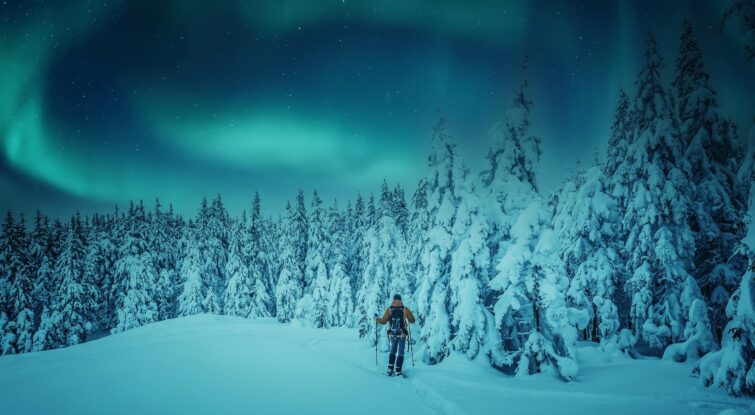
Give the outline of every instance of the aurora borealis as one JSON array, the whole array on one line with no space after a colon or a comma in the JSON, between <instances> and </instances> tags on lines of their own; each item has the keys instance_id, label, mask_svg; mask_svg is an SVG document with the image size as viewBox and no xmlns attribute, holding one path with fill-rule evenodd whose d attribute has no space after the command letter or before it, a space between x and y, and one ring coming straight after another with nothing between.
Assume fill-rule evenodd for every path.
<instances>
[{"instance_id":1,"label":"aurora borealis","mask_svg":"<svg viewBox=\"0 0 755 415\"><path fill-rule=\"evenodd\" d=\"M666 79L671 79L682 19L692 21L723 110L735 120L744 137L755 110L755 62L747 61L737 30L718 30L725 1L616 2L500 1L459 2L447 1L166 1L96 2L71 0L66 2L0 1L0 196L3 208L29 212L37 208L55 216L97 210L136 199L169 201L182 213L194 212L202 196L221 194L232 212L247 206L255 189L261 192L267 209L278 210L300 187L308 193L315 188L328 200L376 190L383 178L412 190L424 168L431 127L440 114L472 163L481 163L488 145L487 131L509 104L513 90L522 78L522 61L528 56L527 76L533 91L535 129L543 138L542 186L547 190L558 184L571 162L591 159L595 149L602 150L619 88L631 89L641 57L642 41L649 30L657 36L665 62Z\"/></svg>"}]
</instances>

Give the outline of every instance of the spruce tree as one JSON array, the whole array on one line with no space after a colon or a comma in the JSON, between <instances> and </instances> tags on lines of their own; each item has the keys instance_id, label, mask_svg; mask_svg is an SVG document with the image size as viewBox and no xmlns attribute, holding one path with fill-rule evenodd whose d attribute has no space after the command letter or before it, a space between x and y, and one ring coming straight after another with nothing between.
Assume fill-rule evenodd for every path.
<instances>
[{"instance_id":1,"label":"spruce tree","mask_svg":"<svg viewBox=\"0 0 755 415\"><path fill-rule=\"evenodd\" d=\"M625 247L629 277L625 288L632 301L630 312L630 322L637 336L652 348L659 350L682 338L687 316L681 306L682 288L688 278L694 250L694 237L687 221L691 212L691 188L683 155L683 141L679 136L671 102L661 80L660 71L662 64L654 37L648 36L644 65L636 81L637 93L633 107L634 127L623 169L627 171L630 178L623 225L628 234Z\"/></svg>"},{"instance_id":2,"label":"spruce tree","mask_svg":"<svg viewBox=\"0 0 755 415\"><path fill-rule=\"evenodd\" d=\"M455 187L457 168L456 149L445 130L445 120L441 119L434 128L431 152L428 159L430 172L428 178L428 210L430 217L430 223L427 235L427 241L421 254L423 274L418 276L416 297L418 314L421 329L420 338L426 345L423 360L430 364L439 363L449 352L449 344L451 333L451 324L447 307L449 292L449 278L453 245L452 229L458 202Z\"/></svg>"},{"instance_id":3,"label":"spruce tree","mask_svg":"<svg viewBox=\"0 0 755 415\"><path fill-rule=\"evenodd\" d=\"M343 253L339 253L332 269L329 290L328 305L328 322L330 326L348 326L352 324L353 316L353 294L350 279L343 264L345 261Z\"/></svg>"},{"instance_id":4,"label":"spruce tree","mask_svg":"<svg viewBox=\"0 0 755 415\"><path fill-rule=\"evenodd\" d=\"M487 286L490 255L487 244L489 228L481 201L477 193L476 184L467 169L462 169L457 188L460 202L456 214L452 231L455 247L452 255L449 286L451 327L451 349L465 354L470 359L474 359L485 346L487 334L489 317L483 301Z\"/></svg>"},{"instance_id":5,"label":"spruce tree","mask_svg":"<svg viewBox=\"0 0 755 415\"><path fill-rule=\"evenodd\" d=\"M287 203L286 210L287 214L287 218L283 225L280 241L280 246L279 250L281 253L280 259L281 267L277 282L275 291L276 311L276 318L281 322L289 322L295 317L296 305L302 295L302 287L303 277L298 255L297 250L297 244L299 233L297 221L300 217L294 209Z\"/></svg>"},{"instance_id":6,"label":"spruce tree","mask_svg":"<svg viewBox=\"0 0 755 415\"><path fill-rule=\"evenodd\" d=\"M223 302L224 306L224 314L233 316L248 317L252 314L252 289L254 282L247 264L247 261L243 253L243 247L248 245L249 242L246 219L242 219L239 223L234 226L230 236L230 243L225 272L228 277L228 282L225 289Z\"/></svg>"},{"instance_id":7,"label":"spruce tree","mask_svg":"<svg viewBox=\"0 0 755 415\"><path fill-rule=\"evenodd\" d=\"M583 176L567 181L561 191L553 222L561 240L561 255L570 283L567 293L567 301L570 306L586 311L591 318L582 338L601 342L604 347L617 341L619 325L616 291L620 283L620 258L618 254L622 243L617 237L620 227L620 219L617 202L609 195L608 179L603 173L599 166L595 165Z\"/></svg>"},{"instance_id":8,"label":"spruce tree","mask_svg":"<svg viewBox=\"0 0 755 415\"><path fill-rule=\"evenodd\" d=\"M185 246L185 254L181 262L180 269L180 273L182 281L181 288L181 293L178 298L178 316L187 316L206 312L203 302L208 290L203 274L203 263L202 247L203 241L196 234L196 230L190 228L186 233L185 241L181 243Z\"/></svg>"},{"instance_id":9,"label":"spruce tree","mask_svg":"<svg viewBox=\"0 0 755 415\"><path fill-rule=\"evenodd\" d=\"M53 304L53 315L58 311L61 325L47 331L52 332L62 332L63 337L59 340L63 341L63 345L74 345L85 341L93 326L94 312L95 308L94 304L93 287L85 285L83 276L86 247L83 225L78 215L73 218L68 226L61 253L57 260L55 272L62 278L57 300Z\"/></svg>"},{"instance_id":10,"label":"spruce tree","mask_svg":"<svg viewBox=\"0 0 755 415\"><path fill-rule=\"evenodd\" d=\"M174 216L171 205L168 211L162 211L160 202L156 199L153 217L149 224L147 236L148 247L153 259L156 276L154 294L154 300L157 305L157 319L162 320L170 318L174 315L175 311L177 273L177 258L176 254L178 238Z\"/></svg>"},{"instance_id":11,"label":"spruce tree","mask_svg":"<svg viewBox=\"0 0 755 415\"><path fill-rule=\"evenodd\" d=\"M696 246L693 273L713 314L714 326L718 334L725 323L725 307L730 295L737 287L746 265L741 256L732 256L742 237L740 223L744 213L746 188L739 183L737 172L743 152L738 140L735 125L720 114L716 92L709 85L709 75L704 66L702 53L694 37L691 24L685 20L683 25L679 53L676 65L676 76L673 82L679 120L681 138L686 146L684 158L689 163L688 172L693 188L693 213L690 226L695 235Z\"/></svg>"},{"instance_id":12,"label":"spruce tree","mask_svg":"<svg viewBox=\"0 0 755 415\"><path fill-rule=\"evenodd\" d=\"M134 210L127 233L119 250L119 257L115 265L115 270L117 277L125 282L125 293L122 304L117 309L117 323L111 332L116 333L124 331L157 321L159 317L158 312L158 306L155 300L155 291L157 280L157 274L155 270L155 261L148 243L148 232L149 226L142 202Z\"/></svg>"}]
</instances>

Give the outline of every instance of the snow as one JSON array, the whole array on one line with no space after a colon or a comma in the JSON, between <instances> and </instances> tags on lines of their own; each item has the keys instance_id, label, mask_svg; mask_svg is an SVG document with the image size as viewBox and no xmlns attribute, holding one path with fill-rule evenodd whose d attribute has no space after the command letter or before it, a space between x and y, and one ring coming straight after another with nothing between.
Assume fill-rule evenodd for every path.
<instances>
[{"instance_id":1,"label":"snow","mask_svg":"<svg viewBox=\"0 0 755 415\"><path fill-rule=\"evenodd\" d=\"M393 406L408 414L500 414L503 408L507 413L528 414L556 413L563 414L609 413L614 415L646 413L681 414L716 414L729 408L746 412L753 402L728 396L720 389L706 389L688 376L690 365L648 359L635 360L606 354L594 343L581 343L578 351L581 369L577 382L565 383L546 373L515 379L490 368L483 358L470 362L462 354L455 354L433 367L417 361L413 368L408 354L406 363L409 379L389 378L383 375L387 356L381 353L376 367L374 349L358 339L356 329L307 329L295 323L282 325L272 318L251 320L234 317L201 314L152 324L69 348L0 357L0 401L5 414L171 414L338 414L343 413L384 414Z\"/></svg>"}]
</instances>

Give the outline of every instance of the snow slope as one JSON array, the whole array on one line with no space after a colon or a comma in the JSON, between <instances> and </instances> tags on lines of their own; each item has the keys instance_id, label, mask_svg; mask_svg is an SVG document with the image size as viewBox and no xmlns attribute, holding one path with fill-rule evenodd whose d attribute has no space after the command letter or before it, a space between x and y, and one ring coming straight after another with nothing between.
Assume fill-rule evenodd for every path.
<instances>
[{"instance_id":1,"label":"snow slope","mask_svg":"<svg viewBox=\"0 0 755 415\"><path fill-rule=\"evenodd\" d=\"M485 362L470 363L457 355L434 367L418 363L414 369L407 355L408 380L383 376L387 356L380 354L380 366L376 367L374 350L357 340L354 329L312 329L280 324L271 319L253 320L211 315L199 315L156 323L65 349L0 357L0 413L7 414L331 414L382 414L394 411L410 414L531 414L548 413L571 414L716 414L729 407L749 411L753 402L728 396L720 390L703 388L689 376L690 366L653 359L632 360L621 357L608 358L592 345L581 345L578 351L582 369L576 382L566 384L545 373L521 379L510 378L488 367Z\"/></svg>"}]
</instances>

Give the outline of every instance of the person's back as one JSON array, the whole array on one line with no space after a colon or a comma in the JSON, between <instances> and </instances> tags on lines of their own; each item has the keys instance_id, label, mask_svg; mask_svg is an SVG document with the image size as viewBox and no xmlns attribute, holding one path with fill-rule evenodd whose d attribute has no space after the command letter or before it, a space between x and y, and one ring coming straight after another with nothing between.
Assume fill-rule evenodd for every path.
<instances>
[{"instance_id":1,"label":"person's back","mask_svg":"<svg viewBox=\"0 0 755 415\"><path fill-rule=\"evenodd\" d=\"M404 352L406 341L408 334L407 323L414 323L416 319L408 308L404 306L400 295L396 294L391 305L386 310L382 318L376 318L376 322L382 325L389 324L388 333L391 347L389 356L388 373L389 376L398 375L402 375L402 368L404 357Z\"/></svg>"}]
</instances>

